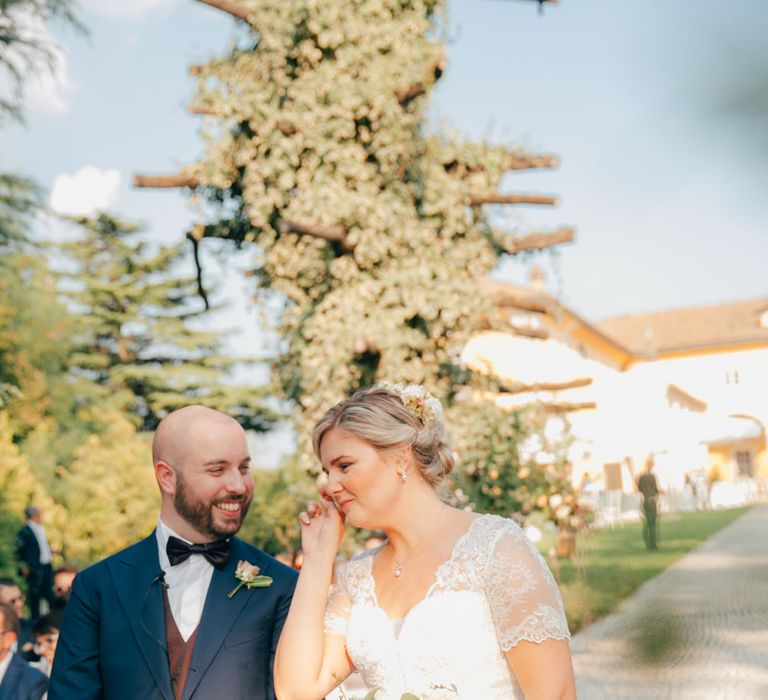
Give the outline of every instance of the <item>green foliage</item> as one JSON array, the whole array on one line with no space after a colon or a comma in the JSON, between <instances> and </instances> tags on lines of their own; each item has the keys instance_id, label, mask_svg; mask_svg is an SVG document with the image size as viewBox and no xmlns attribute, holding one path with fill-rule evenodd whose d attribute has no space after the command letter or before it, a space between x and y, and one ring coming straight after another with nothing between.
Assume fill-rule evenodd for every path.
<instances>
[{"instance_id":1,"label":"green foliage","mask_svg":"<svg viewBox=\"0 0 768 700\"><path fill-rule=\"evenodd\" d=\"M27 240L29 228L33 217L42 207L41 193L39 187L31 180L25 177L9 173L0 173L0 253L5 253L9 248Z\"/></svg>"},{"instance_id":2,"label":"green foliage","mask_svg":"<svg viewBox=\"0 0 768 700\"><path fill-rule=\"evenodd\" d=\"M63 306L58 302L55 279L40 256L18 253L8 253L0 257L0 346L0 387L6 387L4 392L0 391L0 406L7 409L16 429L21 437L50 415L64 422L74 411L74 400L65 371L69 349L67 337L70 326L70 318Z\"/></svg>"},{"instance_id":3,"label":"green foliage","mask_svg":"<svg viewBox=\"0 0 768 700\"><path fill-rule=\"evenodd\" d=\"M253 473L255 483L254 496L248 517L239 536L273 555L285 552L293 558L300 551L301 536L298 514L305 509L308 500L317 499L317 488L314 479L292 462L277 470L255 469Z\"/></svg>"},{"instance_id":4,"label":"green foliage","mask_svg":"<svg viewBox=\"0 0 768 700\"><path fill-rule=\"evenodd\" d=\"M62 273L65 292L76 314L72 340L75 346L68 363L77 376L90 380L101 388L98 400L133 416L144 430L153 429L167 412L191 403L199 403L233 415L246 428L259 431L267 430L278 416L264 404L266 390L225 383L227 374L239 360L222 354L222 334L195 330L191 323L206 311L191 305L196 293L195 277L175 275L174 268L184 254L180 245L148 251L137 226L103 213L96 218L80 218L75 221L83 235L77 240L56 245L69 262L70 269Z\"/></svg>"},{"instance_id":5,"label":"green foliage","mask_svg":"<svg viewBox=\"0 0 768 700\"><path fill-rule=\"evenodd\" d=\"M26 506L33 504L41 508L45 515L48 537L53 549L61 548L62 541L61 533L66 517L62 508L50 496L37 478L30 464L14 442L14 434L11 424L11 419L6 411L0 411L0 536L0 570L12 575L15 568L13 561L13 543L16 532L24 524L23 511Z\"/></svg>"},{"instance_id":6,"label":"green foliage","mask_svg":"<svg viewBox=\"0 0 768 700\"><path fill-rule=\"evenodd\" d=\"M74 3L70 0L1 0L0 5L0 78L4 78L3 83L11 87L11 95L0 95L0 119L7 117L21 120L22 112L21 102L25 82L30 75L38 74L42 71L54 72L57 61L55 49L41 29L58 20L81 31L85 31L72 10Z\"/></svg>"},{"instance_id":7,"label":"green foliage","mask_svg":"<svg viewBox=\"0 0 768 700\"><path fill-rule=\"evenodd\" d=\"M491 399L472 402L459 402L447 414L448 421L459 437L455 445L461 467L454 479L454 490L451 497L456 506L468 505L481 512L491 512L508 516L525 517L537 509L553 520L563 520L570 515L570 505L573 501L565 473L565 452L567 443L561 439L554 441L547 439L545 432L547 414L534 408L521 412L501 411Z\"/></svg>"},{"instance_id":8,"label":"green foliage","mask_svg":"<svg viewBox=\"0 0 768 700\"><path fill-rule=\"evenodd\" d=\"M63 532L66 545L65 556L67 560L85 564L95 561L119 550L149 534L154 526L160 501L150 457L150 435L137 433L134 426L120 413L101 415L102 429L100 433L91 435L76 451L73 463L60 473L62 500L68 516Z\"/></svg>"},{"instance_id":9,"label":"green foliage","mask_svg":"<svg viewBox=\"0 0 768 700\"><path fill-rule=\"evenodd\" d=\"M615 610L621 601L632 594L646 581L652 578L728 524L746 512L748 508L664 515L659 522L660 541L658 550L648 551L644 545L641 531L642 523L632 523L608 530L595 530L578 535L576 559L559 561L557 575L562 593L570 628L573 633ZM637 630L639 643L643 641L642 630Z\"/></svg>"},{"instance_id":10,"label":"green foliage","mask_svg":"<svg viewBox=\"0 0 768 700\"><path fill-rule=\"evenodd\" d=\"M475 390L485 384L461 367L459 356L468 339L491 315L490 300L480 292L478 282L493 270L512 241L510 232L495 233L480 207L471 205L472 195L497 191L511 153L504 148L466 142L449 134L427 135L425 127L429 93L445 62L442 41L443 3L437 0L370 0L362 3L326 0L244 0L254 8L252 30L228 54L197 69L198 87L195 102L219 118L207 133L208 147L203 161L188 169L219 213L214 223L198 227L204 234L257 245L256 275L264 299L280 295L285 301L277 332L283 341L273 374L285 397L295 401L305 467L311 466L309 441L312 425L327 408L359 387L381 380L421 383L451 409L449 423L460 444L471 442L485 455L469 458L468 466L494 467L505 474L504 499L489 497L483 485L471 490L472 473L463 481L472 498L479 494L482 507L508 509L524 501L514 444L523 434L515 418L498 414Z\"/></svg>"}]
</instances>

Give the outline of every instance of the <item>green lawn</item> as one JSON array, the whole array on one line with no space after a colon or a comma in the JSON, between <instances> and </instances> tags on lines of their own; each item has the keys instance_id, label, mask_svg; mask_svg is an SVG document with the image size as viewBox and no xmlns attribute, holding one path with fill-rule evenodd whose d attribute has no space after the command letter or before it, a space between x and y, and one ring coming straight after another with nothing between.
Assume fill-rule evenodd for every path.
<instances>
[{"instance_id":1,"label":"green lawn","mask_svg":"<svg viewBox=\"0 0 768 700\"><path fill-rule=\"evenodd\" d=\"M720 529L746 512L748 507L723 510L661 515L659 521L659 550L646 551L642 538L641 523L633 523L612 529L598 530L577 535L577 556L573 559L560 559L554 566L556 576L559 580L571 631L576 631L614 610L621 601L632 593L644 582L659 573Z\"/></svg>"}]
</instances>

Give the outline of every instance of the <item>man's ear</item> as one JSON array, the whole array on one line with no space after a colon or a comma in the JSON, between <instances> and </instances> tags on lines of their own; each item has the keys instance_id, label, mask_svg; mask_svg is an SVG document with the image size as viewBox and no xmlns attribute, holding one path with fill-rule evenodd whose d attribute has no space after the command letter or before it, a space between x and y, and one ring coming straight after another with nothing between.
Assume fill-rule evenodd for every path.
<instances>
[{"instance_id":1,"label":"man's ear","mask_svg":"<svg viewBox=\"0 0 768 700\"><path fill-rule=\"evenodd\" d=\"M159 460L155 465L155 470L156 478L162 494L173 496L176 491L176 472L172 467L162 460Z\"/></svg>"}]
</instances>

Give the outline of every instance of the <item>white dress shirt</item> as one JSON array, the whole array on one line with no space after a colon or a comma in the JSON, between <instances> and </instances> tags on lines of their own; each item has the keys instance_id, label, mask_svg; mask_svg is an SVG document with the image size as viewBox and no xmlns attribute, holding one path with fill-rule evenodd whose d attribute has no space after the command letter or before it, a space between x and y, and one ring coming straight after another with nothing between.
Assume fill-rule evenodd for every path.
<instances>
[{"instance_id":1,"label":"white dress shirt","mask_svg":"<svg viewBox=\"0 0 768 700\"><path fill-rule=\"evenodd\" d=\"M165 573L165 581L168 586L167 592L172 615L182 638L187 641L199 624L214 568L201 554L192 554L186 561L171 567L166 551L167 540L172 535L188 543L193 544L173 531L159 518L156 533L158 544L160 565Z\"/></svg>"},{"instance_id":2,"label":"white dress shirt","mask_svg":"<svg viewBox=\"0 0 768 700\"><path fill-rule=\"evenodd\" d=\"M28 521L28 524L34 534L39 546L40 552L40 564L50 564L52 560L51 551L45 532L44 527L39 523Z\"/></svg>"},{"instance_id":3,"label":"white dress shirt","mask_svg":"<svg viewBox=\"0 0 768 700\"><path fill-rule=\"evenodd\" d=\"M9 650L6 655L4 659L0 663L0 683L1 685L6 673L7 669L9 665L14 652Z\"/></svg>"}]
</instances>

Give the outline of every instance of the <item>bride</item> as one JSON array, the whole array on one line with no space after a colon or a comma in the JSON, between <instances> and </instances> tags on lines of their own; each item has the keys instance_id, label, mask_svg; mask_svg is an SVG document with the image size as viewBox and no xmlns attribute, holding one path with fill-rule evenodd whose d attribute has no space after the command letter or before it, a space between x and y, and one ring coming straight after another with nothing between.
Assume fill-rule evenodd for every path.
<instances>
[{"instance_id":1,"label":"bride","mask_svg":"<svg viewBox=\"0 0 768 700\"><path fill-rule=\"evenodd\" d=\"M576 699L568 642L569 633L558 588L542 557L513 521L494 515L483 515L452 508L441 501L434 490L454 467L439 403L420 386L381 385L361 391L330 409L313 431L314 449L328 478L320 503L311 502L299 518L302 525L303 566L276 654L275 685L279 700L316 700L326 695L356 668L378 700L398 700L407 692L428 700ZM384 530L387 543L334 566L346 521L355 527Z\"/></svg>"}]
</instances>

